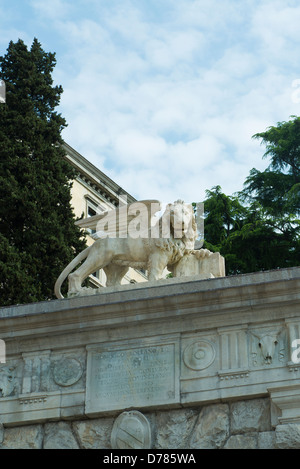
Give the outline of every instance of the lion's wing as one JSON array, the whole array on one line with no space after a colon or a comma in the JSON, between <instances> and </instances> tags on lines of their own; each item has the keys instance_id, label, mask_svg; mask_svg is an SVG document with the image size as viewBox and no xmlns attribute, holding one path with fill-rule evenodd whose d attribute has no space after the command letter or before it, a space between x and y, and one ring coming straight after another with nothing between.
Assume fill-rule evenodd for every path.
<instances>
[{"instance_id":1,"label":"lion's wing","mask_svg":"<svg viewBox=\"0 0 300 469\"><path fill-rule=\"evenodd\" d=\"M126 237L128 232L128 224L140 214L142 209L143 213L147 213L147 226L150 228L152 220L161 209L161 203L157 200L142 200L129 204L118 207L118 208L109 210L97 215L76 221L75 224L81 228L94 230L97 232L90 236L96 239L103 237Z\"/></svg>"}]
</instances>

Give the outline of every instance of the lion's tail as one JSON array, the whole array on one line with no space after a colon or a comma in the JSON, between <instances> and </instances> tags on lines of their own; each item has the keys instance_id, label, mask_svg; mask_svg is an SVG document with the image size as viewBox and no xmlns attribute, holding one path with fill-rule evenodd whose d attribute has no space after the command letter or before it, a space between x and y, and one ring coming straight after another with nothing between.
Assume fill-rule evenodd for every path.
<instances>
[{"instance_id":1,"label":"lion's tail","mask_svg":"<svg viewBox=\"0 0 300 469\"><path fill-rule=\"evenodd\" d=\"M71 271L83 260L87 257L90 247L91 246L89 246L76 256L67 266L62 272L59 276L55 284L54 291L57 298L60 299L64 298L61 292L61 287L64 281Z\"/></svg>"}]
</instances>

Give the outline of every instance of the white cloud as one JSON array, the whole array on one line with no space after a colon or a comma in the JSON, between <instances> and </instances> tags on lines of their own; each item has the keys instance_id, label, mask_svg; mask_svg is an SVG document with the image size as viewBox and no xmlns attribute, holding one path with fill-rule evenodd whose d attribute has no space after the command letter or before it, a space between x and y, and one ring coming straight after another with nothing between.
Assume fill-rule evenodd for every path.
<instances>
[{"instance_id":1,"label":"white cloud","mask_svg":"<svg viewBox=\"0 0 300 469\"><path fill-rule=\"evenodd\" d=\"M156 69L157 68L164 71L173 68L171 72L176 76L178 72L178 66L181 70L182 64L189 64L191 60L200 53L206 43L203 33L196 30L182 31L174 31L171 35L166 31L162 30L157 37L147 39L145 46L145 53L147 61Z\"/></svg>"},{"instance_id":2,"label":"white cloud","mask_svg":"<svg viewBox=\"0 0 300 469\"><path fill-rule=\"evenodd\" d=\"M113 148L117 158L121 166L127 166L136 168L156 165L166 152L167 147L165 141L161 138L157 136L153 136L134 129L129 129L124 132L117 135L113 143Z\"/></svg>"},{"instance_id":3,"label":"white cloud","mask_svg":"<svg viewBox=\"0 0 300 469\"><path fill-rule=\"evenodd\" d=\"M219 184L229 195L240 189L252 166L262 169L268 164L260 158L265 150L250 136L299 112L300 104L292 100L292 81L299 78L297 53L300 39L300 7L296 1L270 0L244 0L240 3L236 0L166 0L162 2L154 0L112 0L108 2L93 0L53 1L31 0L31 20L24 25L24 34L31 35L35 24L37 29L35 34L42 43L45 37L48 50L57 52L57 65L54 73L55 81L64 87L60 110L70 126L62 133L68 143L98 166L126 190L138 198L155 197L175 199L202 200L207 189Z\"/></svg>"},{"instance_id":4,"label":"white cloud","mask_svg":"<svg viewBox=\"0 0 300 469\"><path fill-rule=\"evenodd\" d=\"M47 19L48 21L55 20L59 18L66 17L70 12L71 3L65 0L53 0L49 1L45 0L31 0L29 2L35 13L39 15L40 19Z\"/></svg>"},{"instance_id":5,"label":"white cloud","mask_svg":"<svg viewBox=\"0 0 300 469\"><path fill-rule=\"evenodd\" d=\"M261 47L266 48L275 55L280 54L280 58L285 59L282 55L283 49L288 45L289 41L300 41L300 30L298 26L300 21L300 7L298 2L285 2L278 0L268 0L259 5L253 15L252 29L254 35L258 36L261 42ZM287 7L286 3L291 3ZM286 52L289 52L287 48Z\"/></svg>"}]
</instances>

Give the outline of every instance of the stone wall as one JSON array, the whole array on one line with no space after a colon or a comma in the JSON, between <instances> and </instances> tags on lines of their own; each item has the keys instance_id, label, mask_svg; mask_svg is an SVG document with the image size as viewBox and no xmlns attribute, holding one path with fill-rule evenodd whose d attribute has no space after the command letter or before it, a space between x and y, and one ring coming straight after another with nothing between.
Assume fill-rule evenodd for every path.
<instances>
[{"instance_id":1,"label":"stone wall","mask_svg":"<svg viewBox=\"0 0 300 469\"><path fill-rule=\"evenodd\" d=\"M285 424L274 429L271 424L270 400L266 397L251 400L231 402L191 408L152 412L144 414L150 423L152 440L152 449L268 449L300 449L300 424ZM111 436L115 418L98 418L96 419L53 422L9 428L0 427L0 449L112 449Z\"/></svg>"},{"instance_id":2,"label":"stone wall","mask_svg":"<svg viewBox=\"0 0 300 469\"><path fill-rule=\"evenodd\" d=\"M0 338L6 346L6 363L0 363L0 448L73 448L132 449L261 448L300 448L300 267L269 272L204 280L198 278L170 279L163 281L103 289L99 295L0 308Z\"/></svg>"}]
</instances>

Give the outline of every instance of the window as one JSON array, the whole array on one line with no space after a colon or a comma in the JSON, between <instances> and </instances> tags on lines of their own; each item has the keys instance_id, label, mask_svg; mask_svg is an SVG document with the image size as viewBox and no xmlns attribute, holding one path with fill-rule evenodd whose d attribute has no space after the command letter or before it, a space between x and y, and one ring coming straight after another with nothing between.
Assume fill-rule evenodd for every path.
<instances>
[{"instance_id":1,"label":"window","mask_svg":"<svg viewBox=\"0 0 300 469\"><path fill-rule=\"evenodd\" d=\"M91 217L96 215L97 213L92 206L88 204L87 209L87 217ZM88 232L91 234L93 234L97 231L94 229L88 229Z\"/></svg>"},{"instance_id":2,"label":"window","mask_svg":"<svg viewBox=\"0 0 300 469\"><path fill-rule=\"evenodd\" d=\"M91 198L86 197L86 202L87 206L86 210L87 214L87 217L91 217L96 215L104 211L104 208L103 208L98 204L90 199ZM87 231L91 234L93 234L97 231L93 229L89 229Z\"/></svg>"}]
</instances>

